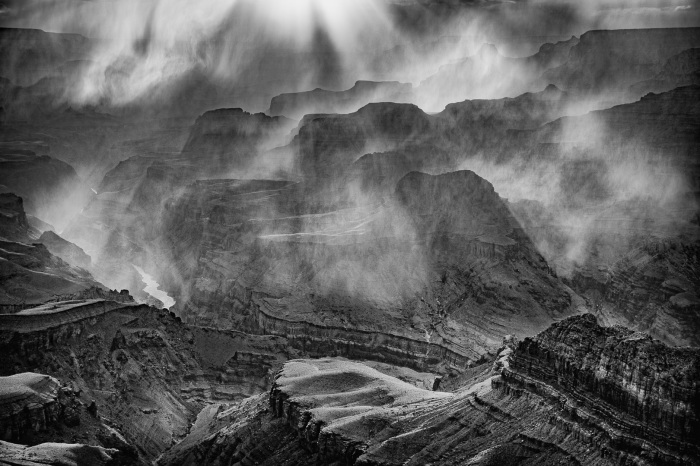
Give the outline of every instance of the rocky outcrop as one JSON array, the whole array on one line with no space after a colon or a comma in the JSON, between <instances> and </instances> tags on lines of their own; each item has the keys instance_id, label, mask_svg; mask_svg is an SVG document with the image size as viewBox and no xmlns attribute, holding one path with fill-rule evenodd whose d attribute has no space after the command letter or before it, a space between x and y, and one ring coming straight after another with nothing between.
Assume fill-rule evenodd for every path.
<instances>
[{"instance_id":1,"label":"rocky outcrop","mask_svg":"<svg viewBox=\"0 0 700 466\"><path fill-rule=\"evenodd\" d=\"M208 327L244 329L252 333L269 332L303 342L300 332L308 331L307 338L322 340L326 331L338 335L339 340L329 346L343 349L346 339L377 342L358 350L377 353L385 340L390 349L394 336L406 339L398 347L411 346L413 364L424 365L425 355L456 353L457 367L465 367L465 357L475 361L499 342L501 332L521 334L546 327L552 317L570 312L571 297L522 233L491 185L471 172L459 172L437 176L414 173L401 180L385 206L358 205L340 210L301 214L296 209L312 206L310 194L298 186L274 182L232 180L193 184L169 209L166 218L169 246L181 276L160 281L179 304L178 314L187 322Z\"/></svg>"},{"instance_id":2,"label":"rocky outcrop","mask_svg":"<svg viewBox=\"0 0 700 466\"><path fill-rule=\"evenodd\" d=\"M0 185L4 186L4 190L12 192L22 197L24 201L24 207L27 212L45 220L59 228L63 228L72 215L78 214L91 195L89 190L82 182L71 165L47 155L38 155L32 151L9 147L1 147L0 152Z\"/></svg>"},{"instance_id":3,"label":"rocky outcrop","mask_svg":"<svg viewBox=\"0 0 700 466\"><path fill-rule=\"evenodd\" d=\"M4 305L27 304L37 305L58 296L76 294L93 287L100 286L87 271L72 267L59 258L51 254L43 244L30 244L0 240L0 302Z\"/></svg>"},{"instance_id":4,"label":"rocky outcrop","mask_svg":"<svg viewBox=\"0 0 700 466\"><path fill-rule=\"evenodd\" d=\"M568 61L570 52L579 42L578 38L573 38L553 44L549 43L541 46L538 52L529 57L513 58L502 55L493 44L484 44L475 55L442 65L437 72L422 81L415 91L417 102L422 108L438 111L450 104L468 99L500 99L504 97L512 97L541 88L554 81L541 80L540 76L548 70L557 68Z\"/></svg>"},{"instance_id":5,"label":"rocky outcrop","mask_svg":"<svg viewBox=\"0 0 700 466\"><path fill-rule=\"evenodd\" d=\"M276 378L266 408L259 397L217 412L161 458L160 464L181 465L254 461L261 465L286 464L417 465L475 464L660 465L700 464L697 439L698 350L673 348L627 329L599 327L592 315L581 315L562 320L537 336L520 341L508 338L500 351L493 369L485 363L465 386L451 393L422 390L360 364L343 359L297 360L288 362ZM270 435L279 440L273 444L266 440Z\"/></svg>"},{"instance_id":6,"label":"rocky outcrop","mask_svg":"<svg viewBox=\"0 0 700 466\"><path fill-rule=\"evenodd\" d=\"M46 304L41 306L26 309L14 314L0 314L0 330L12 332L29 333L58 327L75 323L111 312L117 309L123 309L130 304L94 299L88 300L64 301Z\"/></svg>"},{"instance_id":7,"label":"rocky outcrop","mask_svg":"<svg viewBox=\"0 0 700 466\"><path fill-rule=\"evenodd\" d=\"M12 193L0 193L0 237L13 241L27 241L38 237L38 231L30 226L27 216L24 209L23 198Z\"/></svg>"},{"instance_id":8,"label":"rocky outcrop","mask_svg":"<svg viewBox=\"0 0 700 466\"><path fill-rule=\"evenodd\" d=\"M4 355L0 375L7 376L30 371L49 375L43 377L60 382L57 404L49 404L49 429L40 428L30 436L32 443L49 442L87 443L116 449L128 460L123 464L142 464L152 460L186 434L197 414L205 405L214 401L229 403L266 391L271 381L271 373L285 360L296 353L283 338L271 336L252 336L240 333L186 327L172 314L148 306L98 301L83 303L55 303L9 316L3 315L0 321L0 352Z\"/></svg>"},{"instance_id":9,"label":"rocky outcrop","mask_svg":"<svg viewBox=\"0 0 700 466\"><path fill-rule=\"evenodd\" d=\"M86 269L90 267L91 263L91 258L78 246L62 238L53 231L45 231L39 238L37 242L45 245L50 252L72 265Z\"/></svg>"},{"instance_id":10,"label":"rocky outcrop","mask_svg":"<svg viewBox=\"0 0 700 466\"><path fill-rule=\"evenodd\" d=\"M274 115L284 115L290 118L299 119L308 114L335 113L352 113L370 103L379 102L409 102L413 96L412 85L398 82L385 82L357 81L352 88L342 91L332 91L320 89L305 92L289 93L283 94L273 97L270 103L269 114Z\"/></svg>"},{"instance_id":11,"label":"rocky outcrop","mask_svg":"<svg viewBox=\"0 0 700 466\"><path fill-rule=\"evenodd\" d=\"M552 69L545 73L544 78L548 81L568 90L595 93L603 91L624 90L629 86L642 80L652 78L669 58L685 50L700 47L700 28L659 28L657 29L599 30L589 31L581 35L579 42L571 50L568 61L561 66ZM640 47L641 42L646 46Z\"/></svg>"},{"instance_id":12,"label":"rocky outcrop","mask_svg":"<svg viewBox=\"0 0 700 466\"><path fill-rule=\"evenodd\" d=\"M656 75L650 79L645 80L635 84L630 87L630 93L641 96L645 95L651 92L656 93L666 92L682 86L696 85L700 85L700 48L691 48L669 58Z\"/></svg>"},{"instance_id":13,"label":"rocky outcrop","mask_svg":"<svg viewBox=\"0 0 700 466\"><path fill-rule=\"evenodd\" d=\"M0 441L0 464L9 466L21 464L23 466L113 466L133 464L129 463L129 459L121 456L117 450L79 444L69 444L47 443L31 446L26 446L3 441Z\"/></svg>"},{"instance_id":14,"label":"rocky outcrop","mask_svg":"<svg viewBox=\"0 0 700 466\"><path fill-rule=\"evenodd\" d=\"M295 122L283 117L271 117L261 113L251 114L239 108L211 110L198 117L193 126L188 140L183 149L183 155L193 158L200 170L208 170L208 175L219 174L238 169L247 169L253 162L260 146L274 147L275 141L282 141L284 136L293 128Z\"/></svg>"},{"instance_id":15,"label":"rocky outcrop","mask_svg":"<svg viewBox=\"0 0 700 466\"><path fill-rule=\"evenodd\" d=\"M46 375L31 373L24 373L0 378L0 432L2 432L2 440L9 441L19 441L28 437L32 434L47 430L49 426L59 420L61 408L57 399L60 386L58 380Z\"/></svg>"},{"instance_id":16,"label":"rocky outcrop","mask_svg":"<svg viewBox=\"0 0 700 466\"><path fill-rule=\"evenodd\" d=\"M679 346L684 345L700 346L696 330L700 324L698 320L700 313L700 291L696 277L700 268L699 259L700 244L696 242L662 239L651 239L635 242L627 253L618 260L597 270L582 268L576 271L571 278L572 287L576 289L591 303L597 317L607 325L621 324L638 331L644 331L656 338Z\"/></svg>"},{"instance_id":17,"label":"rocky outcrop","mask_svg":"<svg viewBox=\"0 0 700 466\"><path fill-rule=\"evenodd\" d=\"M644 451L643 455L656 464L679 464L684 457L697 459L700 452L698 407L700 356L695 348L670 348L646 335L620 327L605 328L598 325L593 315L588 314L568 319L551 327L534 338L527 338L519 344L511 356L509 368L504 371L503 378L506 383L528 385L533 378L536 382L528 388L536 392L544 387L551 394L559 390L605 421L613 428L663 447L657 457L654 451ZM639 447L639 442L619 439L621 448L632 452Z\"/></svg>"},{"instance_id":18,"label":"rocky outcrop","mask_svg":"<svg viewBox=\"0 0 700 466\"><path fill-rule=\"evenodd\" d=\"M68 62L86 58L91 46L90 40L78 34L51 33L36 29L0 28L0 76L8 78L16 84L24 86L33 84L43 77L58 73L60 68Z\"/></svg>"},{"instance_id":19,"label":"rocky outcrop","mask_svg":"<svg viewBox=\"0 0 700 466\"><path fill-rule=\"evenodd\" d=\"M686 278L697 276L698 218L700 166L691 154L697 153L700 109L696 103L700 94L700 86L688 86L660 94L649 94L637 102L579 116L563 118L542 126L534 136L539 142L532 147L529 160L541 170L553 170L546 151L555 151L580 161L561 165L559 196L544 196L545 204L521 202L511 204L511 208L529 236L559 274L570 278L569 285L588 300L589 305L605 323L623 325L646 332L672 345L698 345L696 297L699 292L696 280ZM664 185L673 188L662 193L654 188ZM657 170L660 164L667 168L662 171ZM572 128L588 128L583 132Z\"/></svg>"},{"instance_id":20,"label":"rocky outcrop","mask_svg":"<svg viewBox=\"0 0 700 466\"><path fill-rule=\"evenodd\" d=\"M59 296L78 295L92 288L103 288L86 270L72 267L61 259L53 255L42 243L28 244L39 238L39 231L29 225L24 209L22 198L12 194L0 194L0 312L12 312L34 306Z\"/></svg>"}]
</instances>

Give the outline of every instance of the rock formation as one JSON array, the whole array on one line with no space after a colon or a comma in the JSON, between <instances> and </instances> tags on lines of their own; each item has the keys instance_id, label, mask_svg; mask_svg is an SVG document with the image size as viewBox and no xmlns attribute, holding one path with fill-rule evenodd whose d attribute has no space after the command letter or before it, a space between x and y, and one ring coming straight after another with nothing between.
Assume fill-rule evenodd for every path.
<instances>
[{"instance_id":1,"label":"rock formation","mask_svg":"<svg viewBox=\"0 0 700 466\"><path fill-rule=\"evenodd\" d=\"M91 264L91 258L81 248L70 242L65 240L55 233L51 231L46 231L39 237L38 242L45 245L51 253L61 258L70 264L76 266L76 267L89 268Z\"/></svg>"},{"instance_id":2,"label":"rock formation","mask_svg":"<svg viewBox=\"0 0 700 466\"><path fill-rule=\"evenodd\" d=\"M697 440L698 350L676 349L625 329L599 327L591 314L568 318L536 336L502 347L499 369L484 371L454 393L424 391L354 362L340 359L298 360L288 362L275 380L267 401L259 396L228 409L220 408L209 424L198 425L186 440L162 457L161 464L184 465L201 463L224 464L228 461L255 461L260 464L331 464L335 462L360 465L443 464L618 464L661 465L697 464L700 459Z\"/></svg>"},{"instance_id":3,"label":"rock formation","mask_svg":"<svg viewBox=\"0 0 700 466\"><path fill-rule=\"evenodd\" d=\"M89 191L78 177L73 167L61 161L45 155L37 155L29 150L0 147L0 184L5 192L11 192L23 197L26 211L60 228L66 225L71 216L78 213L89 197Z\"/></svg>"},{"instance_id":4,"label":"rock formation","mask_svg":"<svg viewBox=\"0 0 700 466\"><path fill-rule=\"evenodd\" d=\"M560 66L547 71L544 75L545 80L567 89L583 92L595 92L620 90L640 81L652 78L660 67L670 58L688 49L697 48L700 44L700 28L605 30L594 30L582 34L577 44L572 48L567 61ZM640 42L646 43L644 47L639 46Z\"/></svg>"},{"instance_id":5,"label":"rock formation","mask_svg":"<svg viewBox=\"0 0 700 466\"><path fill-rule=\"evenodd\" d=\"M269 111L270 115L284 115L290 118L299 119L308 114L351 113L370 103L381 102L410 102L413 92L411 84L394 82L383 82L357 81L352 88L342 91L332 91L321 89L315 89L311 91L294 93L281 94L271 99Z\"/></svg>"},{"instance_id":6,"label":"rock formation","mask_svg":"<svg viewBox=\"0 0 700 466\"><path fill-rule=\"evenodd\" d=\"M282 339L268 336L253 337L238 333L186 327L172 314L146 306L99 300L54 302L10 315L0 313L0 351L4 355L0 373L4 407L0 427L4 439L15 442L77 442L114 448L132 461L149 462L187 433L198 412L212 401L231 402L266 391L271 378L270 371L288 358L290 349Z\"/></svg>"},{"instance_id":7,"label":"rock formation","mask_svg":"<svg viewBox=\"0 0 700 466\"><path fill-rule=\"evenodd\" d=\"M80 31L98 38L0 27L0 464L321 465L699 465L700 277L700 85L700 27L582 31L591 25L692 25L698 9L625 6L633 20L605 6L555 2L356 1L330 6L321 0L266 10L253 1L217 5L215 14L193 2L186 10L115 2L68 2L61 11L50 1L0 3L0 23Z\"/></svg>"},{"instance_id":8,"label":"rock formation","mask_svg":"<svg viewBox=\"0 0 700 466\"><path fill-rule=\"evenodd\" d=\"M2 312L19 310L29 306L45 302L57 296L78 294L94 287L102 287L87 271L71 266L60 258L52 254L43 243L31 243L39 238L39 232L29 225L21 197L8 193L1 193L0 198L0 306Z\"/></svg>"},{"instance_id":9,"label":"rock formation","mask_svg":"<svg viewBox=\"0 0 700 466\"><path fill-rule=\"evenodd\" d=\"M184 305L179 312L186 322L200 325L268 332L268 319L274 322L275 334L296 335L295 326L324 329L386 333L445 346L474 362L505 333L526 334L521 317L527 315L529 329L543 329L552 317L570 313L571 297L536 252L489 183L470 172L459 172L434 177L413 172L400 181L386 206L363 204L337 211L299 214L296 205L304 205L307 194L289 183L253 181L196 182L167 210L166 228L181 282L187 284L175 298ZM439 204L442 208L431 217L425 215Z\"/></svg>"},{"instance_id":10,"label":"rock formation","mask_svg":"<svg viewBox=\"0 0 700 466\"><path fill-rule=\"evenodd\" d=\"M9 466L20 464L24 466L43 466L47 465L62 466L111 466L131 464L128 459L121 459L118 453L113 449L76 444L46 443L28 447L23 445L0 441L0 464Z\"/></svg>"}]
</instances>

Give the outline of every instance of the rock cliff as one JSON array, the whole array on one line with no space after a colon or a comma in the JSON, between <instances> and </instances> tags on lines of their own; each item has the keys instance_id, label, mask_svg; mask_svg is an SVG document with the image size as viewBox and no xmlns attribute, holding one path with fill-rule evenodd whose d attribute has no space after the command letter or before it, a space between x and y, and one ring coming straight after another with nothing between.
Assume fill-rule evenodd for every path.
<instances>
[{"instance_id":1,"label":"rock cliff","mask_svg":"<svg viewBox=\"0 0 700 466\"><path fill-rule=\"evenodd\" d=\"M547 81L572 91L597 93L603 91L623 90L634 83L653 77L669 58L691 48L697 48L700 44L700 28L605 30L594 30L582 34L577 44L571 48L569 58L565 63L546 72L543 76ZM638 47L642 40L646 44L644 47Z\"/></svg>"},{"instance_id":2,"label":"rock cliff","mask_svg":"<svg viewBox=\"0 0 700 466\"><path fill-rule=\"evenodd\" d=\"M459 355L458 359L475 361L490 348L497 346L502 333L524 334L544 328L555 317L571 312L571 296L524 235L491 185L471 172L458 172L437 176L413 173L400 180L384 205L361 204L334 211L299 212L298 208L309 208L309 194L297 185L279 182L225 180L192 184L168 209L166 216L169 246L178 275L163 281L166 287L182 285L175 295L181 317L192 324L301 337L316 339L329 330L344 341L358 331L356 342L361 342L375 334L379 338L363 351L381 351L383 335L401 337L418 355L435 344Z\"/></svg>"},{"instance_id":3,"label":"rock cliff","mask_svg":"<svg viewBox=\"0 0 700 466\"><path fill-rule=\"evenodd\" d=\"M665 465L699 464L700 456L697 440L698 350L673 348L627 329L599 327L591 314L564 319L537 336L518 342L510 340L501 348L497 365L478 374L462 388L452 393L424 391L362 365L342 359L300 360L288 362L277 377L267 400L257 397L209 416L210 422L195 427L188 438L161 458L160 465L221 464L231 461L294 465L313 464L392 465L510 464Z\"/></svg>"},{"instance_id":4,"label":"rock cliff","mask_svg":"<svg viewBox=\"0 0 700 466\"><path fill-rule=\"evenodd\" d=\"M413 96L412 84L392 82L357 81L352 88L342 91L331 91L320 89L304 92L282 94L274 97L271 101L269 111L270 115L284 115L290 118L299 119L309 114L334 113L352 113L370 103L379 102L409 102Z\"/></svg>"},{"instance_id":5,"label":"rock cliff","mask_svg":"<svg viewBox=\"0 0 700 466\"><path fill-rule=\"evenodd\" d=\"M16 310L41 303L58 296L77 295L92 288L104 288L86 271L72 266L50 252L44 244L31 242L37 241L40 235L39 231L30 225L27 219L22 198L10 193L1 193L0 198L0 308L3 312Z\"/></svg>"},{"instance_id":6,"label":"rock cliff","mask_svg":"<svg viewBox=\"0 0 700 466\"><path fill-rule=\"evenodd\" d=\"M23 198L26 211L54 225L60 229L64 227L72 216L80 212L81 208L85 205L90 195L88 188L84 186L73 167L62 161L46 155L38 155L32 151L9 147L0 147L0 183L3 187L3 191L15 193Z\"/></svg>"},{"instance_id":7,"label":"rock cliff","mask_svg":"<svg viewBox=\"0 0 700 466\"><path fill-rule=\"evenodd\" d=\"M91 258L78 246L60 237L59 235L52 231L46 231L42 233L37 242L44 244L51 253L63 259L68 263L77 267L81 267L87 269L91 266Z\"/></svg>"},{"instance_id":8,"label":"rock cliff","mask_svg":"<svg viewBox=\"0 0 700 466\"><path fill-rule=\"evenodd\" d=\"M9 315L0 315L0 350L3 356L0 387L7 392L0 428L4 439L32 444L43 442L84 443L117 449L128 460L125 464L149 462L185 435L201 409L213 401L228 403L267 391L273 371L293 352L282 338L267 336L249 336L245 334L187 327L166 311L139 305L96 301L55 303ZM18 390L12 380L28 378L27 389ZM13 410L19 401L15 393L24 393L23 406ZM44 401L38 405L26 396L40 397ZM16 375L30 371L36 374Z\"/></svg>"}]
</instances>

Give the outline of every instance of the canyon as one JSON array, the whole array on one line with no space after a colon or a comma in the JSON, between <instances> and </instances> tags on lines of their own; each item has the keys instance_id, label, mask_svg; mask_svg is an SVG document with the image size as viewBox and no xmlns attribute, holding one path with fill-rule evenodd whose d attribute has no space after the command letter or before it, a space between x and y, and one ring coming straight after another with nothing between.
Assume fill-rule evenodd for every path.
<instances>
[{"instance_id":1,"label":"canyon","mask_svg":"<svg viewBox=\"0 0 700 466\"><path fill-rule=\"evenodd\" d=\"M36 5L30 0L0 9L0 465L307 465L532 465L700 465L698 394L700 359L700 27L692 21L697 9L643 9L623 20L601 5L590 6L439 1L291 3L276 13L247 0L172 10L153 0L128 11L118 4ZM637 27L642 14L654 27Z\"/></svg>"}]
</instances>

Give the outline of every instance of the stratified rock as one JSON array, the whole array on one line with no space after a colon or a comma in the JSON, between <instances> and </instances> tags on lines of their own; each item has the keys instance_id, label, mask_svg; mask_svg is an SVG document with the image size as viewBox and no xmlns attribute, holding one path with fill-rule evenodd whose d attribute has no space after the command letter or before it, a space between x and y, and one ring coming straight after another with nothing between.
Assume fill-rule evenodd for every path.
<instances>
[{"instance_id":1,"label":"stratified rock","mask_svg":"<svg viewBox=\"0 0 700 466\"><path fill-rule=\"evenodd\" d=\"M94 300L53 303L11 315L0 315L0 352L3 356L0 375L0 387L10 386L4 381L27 376L13 375L29 371L50 375L45 376L29 375L40 380L50 380L44 418L32 411L31 419L40 419L51 428L38 427L31 435L32 442L83 442L118 449L120 455L132 459L122 464L147 464L185 435L198 412L207 404L213 402L231 403L267 391L272 377L271 370L289 357L290 348L282 338L249 336L239 333L187 327L173 314L147 306ZM8 425L16 426L3 418L0 422L0 431L17 438ZM27 416L20 405L19 416ZM32 410L40 406L29 403Z\"/></svg>"},{"instance_id":2,"label":"stratified rock","mask_svg":"<svg viewBox=\"0 0 700 466\"><path fill-rule=\"evenodd\" d=\"M37 230L31 227L25 212L22 198L12 193L0 193L0 236L6 240L19 241L26 241L37 238L39 234Z\"/></svg>"},{"instance_id":3,"label":"stratified rock","mask_svg":"<svg viewBox=\"0 0 700 466\"><path fill-rule=\"evenodd\" d=\"M535 464L596 465L700 465L697 422L699 350L671 348L649 338L625 329L599 327L592 315L582 315L559 322L537 336L518 343L508 338L495 371L486 370L454 393L427 391L407 384L355 362L340 359L296 360L288 362L276 378L266 407L258 396L214 413L202 413L202 420L184 441L159 459L162 465L226 464L233 461L272 465L342 464L355 465L526 465Z\"/></svg>"},{"instance_id":4,"label":"stratified rock","mask_svg":"<svg viewBox=\"0 0 700 466\"><path fill-rule=\"evenodd\" d=\"M411 84L392 82L357 81L352 88L342 91L332 91L321 89L316 89L312 91L282 94L274 97L271 101L269 111L271 115L284 115L290 118L299 119L308 114L335 113L352 113L370 103L377 102L409 102L413 96Z\"/></svg>"},{"instance_id":5,"label":"stratified rock","mask_svg":"<svg viewBox=\"0 0 700 466\"><path fill-rule=\"evenodd\" d=\"M25 213L22 198L10 193L1 193L0 198L0 312L12 312L45 302L57 296L77 295L91 288L103 288L87 271L70 266L60 258L51 254L42 243L28 244L39 237L39 231L30 226Z\"/></svg>"},{"instance_id":6,"label":"stratified rock","mask_svg":"<svg viewBox=\"0 0 700 466\"><path fill-rule=\"evenodd\" d=\"M699 280L685 280L698 274L700 183L700 166L694 156L700 149L700 104L700 86L687 86L660 94L650 94L635 102L579 116L562 118L542 126L532 137L539 141L528 150L527 159L540 170L551 170L557 163L550 158L549 153L565 154L570 160L560 165L559 195L543 204L528 202L511 203L511 208L529 236L559 274L570 278L569 285L587 300L605 324L621 324L650 334L670 344L698 346L699 317L696 296L700 296ZM689 298L682 307L677 305L670 298L683 292ZM660 195L656 188L669 186L671 190ZM642 190L627 183L644 183ZM591 131L576 131L571 128L587 128ZM634 169L630 169L630 160L634 160ZM658 171L659 164L667 168Z\"/></svg>"},{"instance_id":7,"label":"stratified rock","mask_svg":"<svg viewBox=\"0 0 700 466\"><path fill-rule=\"evenodd\" d=\"M180 314L187 323L283 336L308 355L332 354L381 360L437 372L461 371L500 344L503 332L525 336L546 327L553 318L571 313L571 297L527 239L492 186L472 172L462 171L436 176L412 172L398 182L383 205L353 203L343 209L300 212L324 201L323 196L286 182L229 180L203 181L190 185L180 198L167 207L166 230L179 276L172 281L186 284L174 298L182 307Z\"/></svg>"},{"instance_id":8,"label":"stratified rock","mask_svg":"<svg viewBox=\"0 0 700 466\"><path fill-rule=\"evenodd\" d=\"M27 372L6 377L0 377L0 431L4 441L19 441L41 431L45 431L53 424L58 422L61 411L61 407L57 401L60 384L55 378L45 375Z\"/></svg>"},{"instance_id":9,"label":"stratified rock","mask_svg":"<svg viewBox=\"0 0 700 466\"><path fill-rule=\"evenodd\" d=\"M78 213L87 201L91 193L77 175L73 167L60 160L51 157L47 155L37 155L31 151L2 147L0 151L0 185L5 186L4 190L12 192L24 198L24 206L27 212L45 220L60 228L66 225L70 217Z\"/></svg>"},{"instance_id":10,"label":"stratified rock","mask_svg":"<svg viewBox=\"0 0 700 466\"><path fill-rule=\"evenodd\" d=\"M630 93L641 96L651 92L658 93L669 91L679 87L693 85L700 85L700 48L691 48L669 58L656 75L650 79L639 82L630 87Z\"/></svg>"},{"instance_id":11,"label":"stratified rock","mask_svg":"<svg viewBox=\"0 0 700 466\"><path fill-rule=\"evenodd\" d=\"M674 455L690 457L697 461L700 450L700 418L697 413L700 390L700 354L698 349L669 347L647 335L621 327L599 327L593 314L585 314L554 324L536 337L524 339L510 357L510 367L504 370L504 379L528 386L533 378L537 381L531 389L542 389L544 395L553 395L557 391L561 391L582 406L592 409L614 429L618 429L662 447L664 452L656 459L652 451L644 452L651 459L661 463L675 462ZM576 413L576 405L572 404L572 417L586 419ZM621 440L623 446L626 442L630 449L637 443Z\"/></svg>"},{"instance_id":12,"label":"stratified rock","mask_svg":"<svg viewBox=\"0 0 700 466\"><path fill-rule=\"evenodd\" d=\"M700 28L658 28L653 29L603 30L588 31L581 36L579 42L571 50L568 61L561 66L552 69L544 74L544 79L565 89L573 91L596 93L617 90L624 90L629 86L642 80L652 78L667 60L685 50L700 47Z\"/></svg>"},{"instance_id":13,"label":"stratified rock","mask_svg":"<svg viewBox=\"0 0 700 466\"><path fill-rule=\"evenodd\" d=\"M505 97L513 97L542 87L552 81L541 80L540 76L548 70L553 69L567 62L570 50L579 43L579 39L573 36L570 40L553 43L543 44L537 53L529 57L512 58L501 55L493 44L484 44L477 53L472 56L441 66L438 71L421 82L415 91L417 103L426 110L439 111L447 105L467 99L501 99ZM506 76L517 77L517 79L499 79Z\"/></svg>"},{"instance_id":14,"label":"stratified rock","mask_svg":"<svg viewBox=\"0 0 700 466\"><path fill-rule=\"evenodd\" d=\"M6 28L0 28L0 76L7 78L16 84L24 86L33 84L43 77L58 73L60 68L68 62L85 58L90 50L90 40L78 34L51 33L36 29Z\"/></svg>"},{"instance_id":15,"label":"stratified rock","mask_svg":"<svg viewBox=\"0 0 700 466\"><path fill-rule=\"evenodd\" d=\"M196 168L201 171L206 170L208 174L219 174L229 172L238 169L246 169L253 163L257 152L260 145L275 146L270 141L282 137L293 128L295 122L283 117L271 117L261 113L251 114L239 108L221 109L209 111L198 117L193 126L188 140L183 149L183 155L192 159L196 164Z\"/></svg>"},{"instance_id":16,"label":"stratified rock","mask_svg":"<svg viewBox=\"0 0 700 466\"><path fill-rule=\"evenodd\" d=\"M113 466L130 464L121 462L117 450L79 444L55 443L44 443L32 446L26 446L0 441L0 464L5 465L40 466L52 465L57 466Z\"/></svg>"},{"instance_id":17,"label":"stratified rock","mask_svg":"<svg viewBox=\"0 0 700 466\"><path fill-rule=\"evenodd\" d=\"M78 267L89 268L91 264L91 258L78 246L64 239L54 232L52 231L45 231L39 238L37 242L45 245L51 253L61 258L70 264Z\"/></svg>"}]
</instances>

